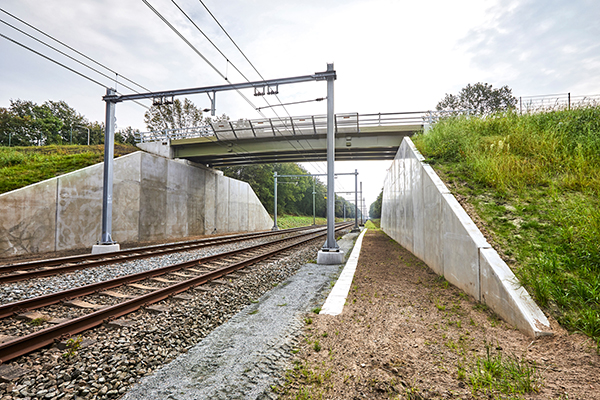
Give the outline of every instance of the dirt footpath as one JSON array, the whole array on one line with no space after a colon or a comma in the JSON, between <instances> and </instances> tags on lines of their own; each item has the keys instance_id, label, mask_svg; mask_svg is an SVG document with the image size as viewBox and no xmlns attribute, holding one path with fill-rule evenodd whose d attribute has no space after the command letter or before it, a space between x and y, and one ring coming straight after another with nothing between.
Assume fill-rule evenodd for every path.
<instances>
[{"instance_id":1,"label":"dirt footpath","mask_svg":"<svg viewBox=\"0 0 600 400\"><path fill-rule=\"evenodd\" d=\"M295 362L295 368L288 372L288 384L275 390L285 399L469 399L473 398L580 399L600 399L600 356L585 335L567 333L553 322L555 336L533 340L497 318L492 312L434 273L423 263L380 231L369 230L365 236L356 274L343 313L336 317L313 314L306 316L305 336Z\"/></svg>"}]
</instances>

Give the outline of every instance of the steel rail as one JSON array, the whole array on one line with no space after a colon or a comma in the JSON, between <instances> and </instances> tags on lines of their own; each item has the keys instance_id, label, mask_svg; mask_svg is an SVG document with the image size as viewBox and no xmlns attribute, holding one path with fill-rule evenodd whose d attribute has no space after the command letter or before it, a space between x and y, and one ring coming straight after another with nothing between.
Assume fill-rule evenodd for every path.
<instances>
[{"instance_id":1,"label":"steel rail","mask_svg":"<svg viewBox=\"0 0 600 400\"><path fill-rule=\"evenodd\" d=\"M67 263L98 259L129 254L143 251L166 248L174 246L184 246L190 244L201 243L223 239L251 237L265 235L272 233L271 231L264 231L262 232L256 232L228 235L210 237L194 240L160 244L121 250L117 252L98 254L89 254L69 256L49 259L38 260L7 264L0 266L0 273L9 272L12 270L20 270L36 268L55 265L59 265L63 263ZM290 232L314 228L311 226L294 228L283 230L281 232Z\"/></svg>"},{"instance_id":2,"label":"steel rail","mask_svg":"<svg viewBox=\"0 0 600 400\"><path fill-rule=\"evenodd\" d=\"M137 310L141 308L165 299L172 295L179 293L191 288L219 278L230 273L271 257L278 253L282 252L315 239L326 234L326 232L311 233L307 238L301 240L230 265L173 285L123 302L62 323L50 328L43 329L25 336L0 345L0 364L51 344L55 341L66 338ZM344 229L349 224L339 225L336 230Z\"/></svg>"},{"instance_id":3,"label":"steel rail","mask_svg":"<svg viewBox=\"0 0 600 400\"><path fill-rule=\"evenodd\" d=\"M243 252L255 250L266 245L275 244L300 237L306 234L300 234L295 236L280 239L267 243L250 246L239 249L207 256L201 258L188 261L146 271L127 275L104 281L90 284L66 290L28 299L6 304L0 305L0 319L8 317L12 315L59 303L64 300L68 300L87 295L114 288L125 284L137 282L142 280L188 268L210 262L218 259L232 256ZM325 231L325 227L317 229L317 232Z\"/></svg>"},{"instance_id":4,"label":"steel rail","mask_svg":"<svg viewBox=\"0 0 600 400\"><path fill-rule=\"evenodd\" d=\"M265 232L225 236L216 238L209 238L193 241L173 243L130 249L118 252L99 255L83 255L45 260L39 260L25 263L0 266L0 273L6 273L0 276L0 283L12 283L28 279L49 276L71 271L133 260L146 258L179 252L193 250L208 246L229 243L234 241L247 240L279 234L291 233L315 228L311 226L309 227L294 228L275 232L269 231ZM21 273L10 274L10 272L55 266L62 265L63 266Z\"/></svg>"}]
</instances>

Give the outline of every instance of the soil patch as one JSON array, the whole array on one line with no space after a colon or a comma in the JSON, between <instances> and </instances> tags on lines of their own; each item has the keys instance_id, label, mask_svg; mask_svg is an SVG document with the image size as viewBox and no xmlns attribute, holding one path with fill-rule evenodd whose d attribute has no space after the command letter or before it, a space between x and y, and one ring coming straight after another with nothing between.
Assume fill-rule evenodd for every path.
<instances>
[{"instance_id":1,"label":"soil patch","mask_svg":"<svg viewBox=\"0 0 600 400\"><path fill-rule=\"evenodd\" d=\"M502 321L486 307L438 276L421 261L380 231L369 230L364 239L356 274L343 313L337 317L313 314L306 317L305 333L292 370L288 371L287 384L277 389L283 399L305 399L442 399L455 398L600 399L600 358L589 338L580 334L569 334L552 320L555 336L533 340Z\"/></svg>"}]
</instances>

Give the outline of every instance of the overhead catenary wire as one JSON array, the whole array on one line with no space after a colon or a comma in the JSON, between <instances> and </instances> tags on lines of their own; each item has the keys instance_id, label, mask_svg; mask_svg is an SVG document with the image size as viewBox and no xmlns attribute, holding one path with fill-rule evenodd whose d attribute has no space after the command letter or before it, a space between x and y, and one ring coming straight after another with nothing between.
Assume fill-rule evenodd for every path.
<instances>
[{"instance_id":1,"label":"overhead catenary wire","mask_svg":"<svg viewBox=\"0 0 600 400\"><path fill-rule=\"evenodd\" d=\"M38 55L39 56L44 58L72 72L90 81L106 89L109 87L105 85L94 79L59 62L19 42L0 33L0 36Z\"/></svg>"},{"instance_id":2,"label":"overhead catenary wire","mask_svg":"<svg viewBox=\"0 0 600 400\"><path fill-rule=\"evenodd\" d=\"M227 31L224 27L206 5L202 0L198 0L201 4L237 49L241 53L244 58L254 70L258 75L261 79L266 80L263 76L254 65ZM275 94L276 99L283 108L286 113L291 120L291 115L277 94ZM261 111L262 108L270 108L274 107L266 99L264 99L268 106L258 108L257 111L265 118ZM272 110L278 119L287 127L287 121L282 119L276 111ZM309 162L311 164L316 166L316 169L322 171L320 172L325 172L320 165ZM298 150L293 143L289 141L293 148L298 151ZM302 150L305 150L304 146L299 142L298 143L302 148ZM308 143L309 147L313 150L315 149ZM249 80L246 78L247 82Z\"/></svg>"},{"instance_id":3,"label":"overhead catenary wire","mask_svg":"<svg viewBox=\"0 0 600 400\"><path fill-rule=\"evenodd\" d=\"M258 75L261 79L266 80L242 50L231 36L206 5L202 0L199 1L215 22L221 29L244 58L253 69ZM282 104L282 103L278 96L276 95L277 100ZM284 108L287 114L291 117L291 116L285 107Z\"/></svg>"},{"instance_id":4,"label":"overhead catenary wire","mask_svg":"<svg viewBox=\"0 0 600 400\"><path fill-rule=\"evenodd\" d=\"M188 20L188 21L194 25L194 26L217 51L225 58L226 62L232 66L246 81L250 80L236 67L213 41L206 34L191 18L174 0L170 0ZM227 71L224 78L228 81L227 75Z\"/></svg>"},{"instance_id":5,"label":"overhead catenary wire","mask_svg":"<svg viewBox=\"0 0 600 400\"><path fill-rule=\"evenodd\" d=\"M199 56L220 76L228 82L229 82L228 78L219 71L198 49L190 42L157 10L146 0L141 1L152 11L178 36ZM254 108L256 107L240 90L236 89L236 92L241 96ZM241 156L247 160L247 156L241 155L235 151L236 154ZM242 148L242 150L248 152L246 149Z\"/></svg>"},{"instance_id":6,"label":"overhead catenary wire","mask_svg":"<svg viewBox=\"0 0 600 400\"><path fill-rule=\"evenodd\" d=\"M104 77L112 80L114 78L110 76L87 64L66 53L43 41L24 31L5 21L0 18L0 22L1 22L19 32L24 35L53 50L66 57L87 68L95 72ZM139 93L137 90L123 83L121 83L122 86L134 92Z\"/></svg>"},{"instance_id":7,"label":"overhead catenary wire","mask_svg":"<svg viewBox=\"0 0 600 400\"><path fill-rule=\"evenodd\" d=\"M318 98L310 100L299 101L295 102L283 103L272 105L260 107L256 110L258 110L266 108L271 108L280 106L291 105L307 103L312 102L317 102L322 101L326 99L326 97L324 98Z\"/></svg>"},{"instance_id":8,"label":"overhead catenary wire","mask_svg":"<svg viewBox=\"0 0 600 400\"><path fill-rule=\"evenodd\" d=\"M116 75L118 75L122 78L144 90L148 91L152 91L151 90L120 74L103 64L97 61L56 38L46 33L34 26L12 14L4 9L0 8L0 12L1 11L32 29L65 47L101 67Z\"/></svg>"},{"instance_id":9,"label":"overhead catenary wire","mask_svg":"<svg viewBox=\"0 0 600 400\"><path fill-rule=\"evenodd\" d=\"M82 77L107 89L110 87L56 60L49 56L45 55L22 43L5 35L1 34L0 36L28 50L37 55L62 67ZM0 22L16 30L22 34L48 47L66 57L78 63L107 78L112 80L113 78L82 62L54 47L27 33L7 22L0 19ZM33 29L37 29L24 21L1 9L0 10L25 24ZM134 101L134 103L147 109L149 109L149 107L143 104L138 101ZM137 91L128 86L123 84L123 86L137 93ZM69 46L61 42L66 47L70 48ZM85 55L74 50L79 54ZM106 69L111 70L105 67Z\"/></svg>"},{"instance_id":10,"label":"overhead catenary wire","mask_svg":"<svg viewBox=\"0 0 600 400\"><path fill-rule=\"evenodd\" d=\"M157 10L146 0L141 1L152 11L175 33L198 55L214 70L224 79L229 82L228 78L215 66L176 28ZM257 108L240 90L236 89L237 92L255 109ZM229 64L235 67L213 42L209 40L212 45L222 54ZM287 140L300 155L302 152L296 148L292 141ZM191 20L175 2L173 2L182 13L191 21ZM268 118L260 111L258 111L263 118ZM244 148L240 146L242 150L248 152ZM200 30L198 26L194 24L197 29ZM248 82L248 79L242 74L242 75ZM202 35L206 36L202 31ZM236 152L236 154L240 154Z\"/></svg>"}]
</instances>

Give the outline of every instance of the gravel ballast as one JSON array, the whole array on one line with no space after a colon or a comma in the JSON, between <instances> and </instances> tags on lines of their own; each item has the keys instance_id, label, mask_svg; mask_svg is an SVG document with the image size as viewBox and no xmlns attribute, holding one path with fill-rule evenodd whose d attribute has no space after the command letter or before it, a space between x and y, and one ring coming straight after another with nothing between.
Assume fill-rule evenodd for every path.
<instances>
[{"instance_id":1,"label":"gravel ballast","mask_svg":"<svg viewBox=\"0 0 600 400\"><path fill-rule=\"evenodd\" d=\"M311 260L315 259L323 239L317 239L275 260L268 260L247 268L247 273L239 273L234 277L223 279L220 284L206 285L145 308L72 338L80 341L76 348L65 348L66 341L21 357L0 366L0 400L22 399L120 399L134 384L188 351L213 331L249 305L253 308L265 302L253 303L274 288L278 290L283 287L282 283ZM15 328L6 333L20 336L15 322ZM288 332L290 342L294 336L291 328ZM140 263L150 263L150 260L140 260ZM33 328L47 327L49 323L45 322L42 326ZM286 306L276 306L278 311Z\"/></svg>"},{"instance_id":2,"label":"gravel ballast","mask_svg":"<svg viewBox=\"0 0 600 400\"><path fill-rule=\"evenodd\" d=\"M288 232L281 235L252 239L248 239L230 243L213 245L194 250L185 251L147 258L106 265L84 269L69 273L43 278L34 279L0 286L0 304L6 304L73 288L119 277L146 271L217 254L266 243L272 240L289 236Z\"/></svg>"},{"instance_id":3,"label":"gravel ballast","mask_svg":"<svg viewBox=\"0 0 600 400\"><path fill-rule=\"evenodd\" d=\"M212 332L199 344L173 362L163 367L151 376L145 378L124 396L124 400L137 400L153 398L165 398L181 400L196 399L259 399L272 397L271 386L281 382L285 370L290 367L289 360L305 322L304 317L311 309L321 305L332 281L338 276L342 266L307 263L300 268L297 273L261 297L256 304L249 305L227 322ZM348 234L338 243L346 252L350 249L356 234Z\"/></svg>"}]
</instances>

